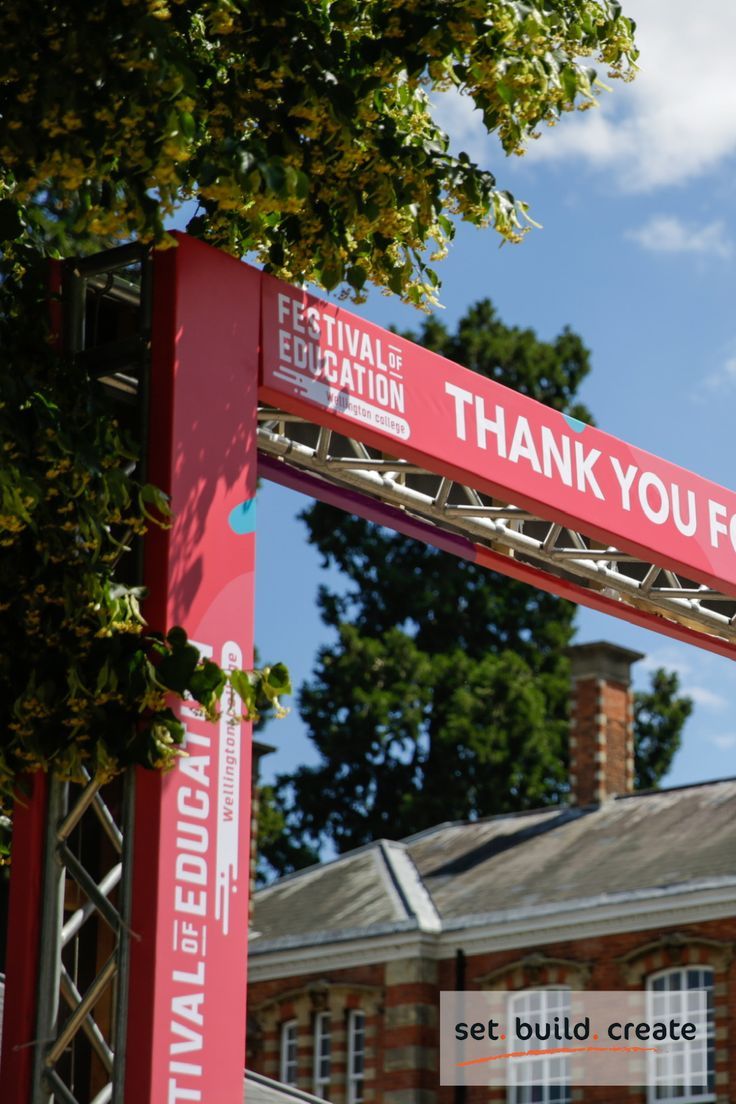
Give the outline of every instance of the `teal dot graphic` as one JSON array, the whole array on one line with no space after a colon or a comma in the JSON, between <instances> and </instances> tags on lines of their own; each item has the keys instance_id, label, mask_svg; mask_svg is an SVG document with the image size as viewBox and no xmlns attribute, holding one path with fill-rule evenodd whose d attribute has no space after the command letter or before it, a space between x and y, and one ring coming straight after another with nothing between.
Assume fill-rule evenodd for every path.
<instances>
[{"instance_id":1,"label":"teal dot graphic","mask_svg":"<svg viewBox=\"0 0 736 1104\"><path fill-rule=\"evenodd\" d=\"M569 427L576 433L582 433L587 428L587 424L580 420L565 414L563 416Z\"/></svg>"},{"instance_id":2,"label":"teal dot graphic","mask_svg":"<svg viewBox=\"0 0 736 1104\"><path fill-rule=\"evenodd\" d=\"M243 535L255 532L256 526L256 500L253 498L237 505L231 512L228 519L229 526L235 534Z\"/></svg>"}]
</instances>

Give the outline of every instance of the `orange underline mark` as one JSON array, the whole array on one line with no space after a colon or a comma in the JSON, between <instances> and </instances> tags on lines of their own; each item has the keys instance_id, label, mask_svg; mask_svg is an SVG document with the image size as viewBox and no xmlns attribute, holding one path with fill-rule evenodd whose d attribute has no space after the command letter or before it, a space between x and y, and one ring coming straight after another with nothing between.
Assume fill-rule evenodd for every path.
<instances>
[{"instance_id":1,"label":"orange underline mark","mask_svg":"<svg viewBox=\"0 0 736 1104\"><path fill-rule=\"evenodd\" d=\"M511 1052L463 1061L456 1063L456 1067L463 1067L505 1059L522 1058L538 1056L593 1052L618 1052L631 1053L656 1052L661 1048L655 1047L641 1047L637 1046L619 1047L598 1047L592 1046L590 1047L533 1049L524 1051Z\"/></svg>"}]
</instances>

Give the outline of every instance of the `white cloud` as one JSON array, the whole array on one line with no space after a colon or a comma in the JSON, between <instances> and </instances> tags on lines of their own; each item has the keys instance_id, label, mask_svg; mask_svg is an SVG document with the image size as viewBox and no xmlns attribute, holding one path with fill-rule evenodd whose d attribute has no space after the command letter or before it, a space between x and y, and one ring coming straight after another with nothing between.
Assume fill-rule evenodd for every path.
<instances>
[{"instance_id":1,"label":"white cloud","mask_svg":"<svg viewBox=\"0 0 736 1104\"><path fill-rule=\"evenodd\" d=\"M544 129L540 140L530 144L529 161L578 160L610 173L623 190L647 191L660 186L687 181L704 174L736 152L736 82L733 78L736 31L736 4L731 0L709 0L701 5L688 0L623 0L624 11L637 21L637 40L641 51L639 74L631 84L607 80L603 69L599 74L613 91L601 94L599 109L568 115L551 133ZM449 94L438 98L438 117L458 146L487 164L491 147L478 115L467 98Z\"/></svg>"},{"instance_id":2,"label":"white cloud","mask_svg":"<svg viewBox=\"0 0 736 1104\"><path fill-rule=\"evenodd\" d=\"M708 4L694 4L689 0L625 0L624 10L638 21L637 39L641 50L640 70L634 83L623 89L614 83L614 93L606 96L602 109L568 121L544 146L543 155L550 158L578 156L598 167L612 170L620 184L630 190L642 190L691 179L712 168L736 150L736 85L733 80L733 43L736 36L736 6L732 0L708 0Z\"/></svg>"},{"instance_id":3,"label":"white cloud","mask_svg":"<svg viewBox=\"0 0 736 1104\"><path fill-rule=\"evenodd\" d=\"M665 643L654 649L635 665L634 671L637 688L648 689L650 675L660 667L679 675L680 684L678 693L690 697L698 707L708 711L720 712L732 705L736 682L732 681L730 668L724 671L724 663L709 654L692 648L685 652L682 648Z\"/></svg>"},{"instance_id":4,"label":"white cloud","mask_svg":"<svg viewBox=\"0 0 736 1104\"><path fill-rule=\"evenodd\" d=\"M724 751L728 751L736 749L736 733L728 733L726 734L715 734L708 737L709 741L720 750Z\"/></svg>"},{"instance_id":5,"label":"white cloud","mask_svg":"<svg viewBox=\"0 0 736 1104\"><path fill-rule=\"evenodd\" d=\"M473 102L468 96L462 95L453 88L446 92L434 94L432 98L433 112L436 119L452 140L453 147L458 151L462 149L480 162L488 158L489 139L482 122L481 113L474 108Z\"/></svg>"},{"instance_id":6,"label":"white cloud","mask_svg":"<svg viewBox=\"0 0 736 1104\"><path fill-rule=\"evenodd\" d=\"M736 390L736 356L730 356L724 362L720 368L706 376L703 382L704 388L711 393L721 393Z\"/></svg>"},{"instance_id":7,"label":"white cloud","mask_svg":"<svg viewBox=\"0 0 736 1104\"><path fill-rule=\"evenodd\" d=\"M646 250L659 253L682 253L715 256L725 259L732 255L733 247L724 223L720 220L700 225L696 224L689 226L675 216L656 215L638 229L627 231L627 237L635 241Z\"/></svg>"},{"instance_id":8,"label":"white cloud","mask_svg":"<svg viewBox=\"0 0 736 1104\"><path fill-rule=\"evenodd\" d=\"M681 689L682 693L692 698L697 705L713 709L720 710L725 708L729 704L727 699L721 695L703 686L684 684Z\"/></svg>"}]
</instances>

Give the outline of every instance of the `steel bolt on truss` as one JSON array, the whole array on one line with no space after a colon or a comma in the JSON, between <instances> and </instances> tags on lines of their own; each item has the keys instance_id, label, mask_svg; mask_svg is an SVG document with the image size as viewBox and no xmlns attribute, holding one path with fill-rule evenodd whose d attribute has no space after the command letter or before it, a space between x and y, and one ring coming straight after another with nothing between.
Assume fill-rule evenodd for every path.
<instances>
[{"instance_id":1,"label":"steel bolt on truss","mask_svg":"<svg viewBox=\"0 0 736 1104\"><path fill-rule=\"evenodd\" d=\"M66 1104L123 1104L123 1071L127 1013L127 993L134 772L102 788L95 779L81 786L54 779L50 780L44 862L41 932L32 1104L47 1104L51 1100Z\"/></svg>"}]
</instances>

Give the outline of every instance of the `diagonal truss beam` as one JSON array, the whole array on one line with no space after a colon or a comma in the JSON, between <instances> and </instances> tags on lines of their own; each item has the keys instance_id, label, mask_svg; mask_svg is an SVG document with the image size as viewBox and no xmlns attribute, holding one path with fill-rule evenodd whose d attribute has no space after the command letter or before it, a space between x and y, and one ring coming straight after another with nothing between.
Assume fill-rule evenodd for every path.
<instances>
[{"instance_id":1,"label":"diagonal truss beam","mask_svg":"<svg viewBox=\"0 0 736 1104\"><path fill-rule=\"evenodd\" d=\"M364 510L356 499L344 500L345 507L359 514L373 505L401 512L383 517L384 524L401 528L401 519L425 524L424 540L437 545L442 534L460 537L467 543L449 549L515 575L514 567L537 569L569 589L566 596L628 618L727 655L736 657L736 598L628 552L602 544L578 530L538 516L509 502L499 502L474 488L410 462L392 458L354 438L348 438L296 415L270 407L259 409L258 449L265 462L261 464L262 474L324 499L330 492L348 492L361 497ZM483 558L483 552L494 554L495 564Z\"/></svg>"},{"instance_id":2,"label":"diagonal truss beam","mask_svg":"<svg viewBox=\"0 0 736 1104\"><path fill-rule=\"evenodd\" d=\"M123 1104L123 1066L127 1020L127 965L128 961L133 797L134 775L132 771L102 790L99 781L90 779L82 786L50 778L42 896L41 941L32 1096L32 1104L46 1104L51 1099L73 1104L93 1101L97 1104Z\"/></svg>"}]
</instances>

